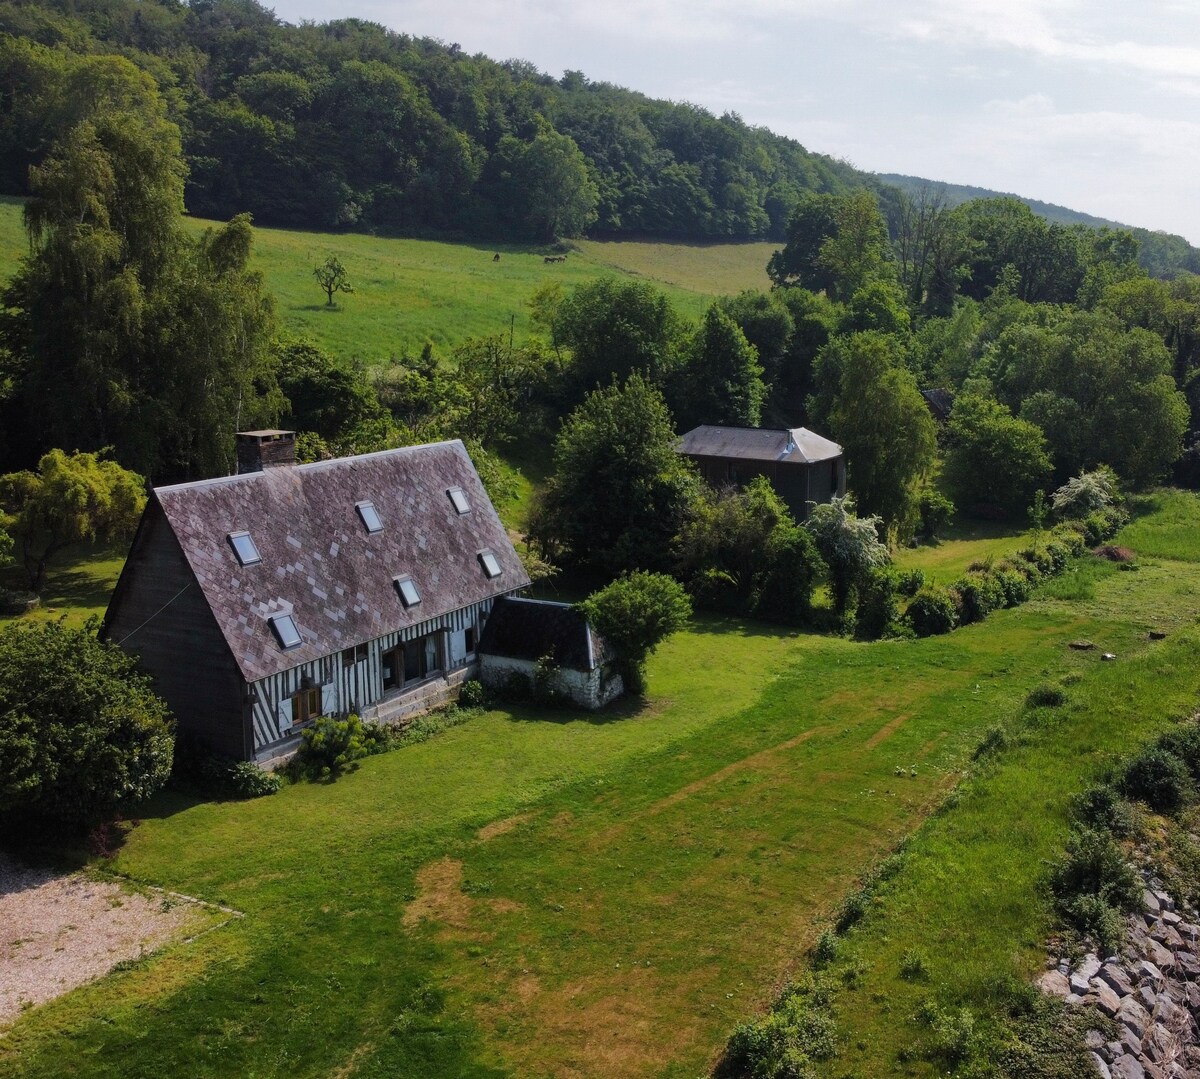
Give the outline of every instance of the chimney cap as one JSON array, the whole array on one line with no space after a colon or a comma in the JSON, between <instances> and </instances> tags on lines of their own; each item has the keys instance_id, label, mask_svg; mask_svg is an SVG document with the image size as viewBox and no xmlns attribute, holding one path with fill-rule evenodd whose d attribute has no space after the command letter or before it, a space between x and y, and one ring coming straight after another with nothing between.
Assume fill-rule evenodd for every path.
<instances>
[{"instance_id":1,"label":"chimney cap","mask_svg":"<svg viewBox=\"0 0 1200 1079\"><path fill-rule=\"evenodd\" d=\"M266 430L248 431L244 431L236 432L236 437L241 438L255 438L261 441L280 438L295 435L295 431L278 429L264 429Z\"/></svg>"}]
</instances>

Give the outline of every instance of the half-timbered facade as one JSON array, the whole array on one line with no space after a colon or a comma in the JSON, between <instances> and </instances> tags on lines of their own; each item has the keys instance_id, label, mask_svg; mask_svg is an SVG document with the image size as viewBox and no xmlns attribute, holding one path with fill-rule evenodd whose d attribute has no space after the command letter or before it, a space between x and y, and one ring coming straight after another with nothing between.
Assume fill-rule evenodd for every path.
<instances>
[{"instance_id":1,"label":"half-timbered facade","mask_svg":"<svg viewBox=\"0 0 1200 1079\"><path fill-rule=\"evenodd\" d=\"M477 642L494 600L527 586L529 580L461 442L452 441L303 465L290 464L289 432L239 434L239 463L245 474L154 489L105 618L104 635L136 654L177 716L180 731L231 757L264 761L285 755L298 743L300 730L318 715L355 713L384 722L448 700L457 684L475 672Z\"/></svg>"}]
</instances>

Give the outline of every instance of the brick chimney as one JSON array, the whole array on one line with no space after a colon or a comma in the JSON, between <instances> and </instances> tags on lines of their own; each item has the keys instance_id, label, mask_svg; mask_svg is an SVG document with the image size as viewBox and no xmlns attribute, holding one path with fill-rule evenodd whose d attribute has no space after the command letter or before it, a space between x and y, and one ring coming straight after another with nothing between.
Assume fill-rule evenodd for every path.
<instances>
[{"instance_id":1,"label":"brick chimney","mask_svg":"<svg viewBox=\"0 0 1200 1079\"><path fill-rule=\"evenodd\" d=\"M242 474L262 471L267 468L294 465L296 461L295 446L295 432L283 430L262 430L236 433L237 473Z\"/></svg>"}]
</instances>

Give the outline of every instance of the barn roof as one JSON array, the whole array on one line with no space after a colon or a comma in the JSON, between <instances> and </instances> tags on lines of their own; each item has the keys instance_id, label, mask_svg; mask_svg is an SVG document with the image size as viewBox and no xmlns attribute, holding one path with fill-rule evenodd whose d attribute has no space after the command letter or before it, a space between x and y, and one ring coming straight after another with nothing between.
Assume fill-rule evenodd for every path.
<instances>
[{"instance_id":1,"label":"barn roof","mask_svg":"<svg viewBox=\"0 0 1200 1079\"><path fill-rule=\"evenodd\" d=\"M582 612L569 604L524 598L507 597L497 601L490 613L479 643L479 651L484 654L533 661L549 656L560 667L589 673L613 657L609 645L590 625Z\"/></svg>"},{"instance_id":2,"label":"barn roof","mask_svg":"<svg viewBox=\"0 0 1200 1079\"><path fill-rule=\"evenodd\" d=\"M154 489L153 495L172 528L208 604L247 682L253 681L528 585L529 580L462 443L455 440ZM270 617L290 613L301 643L286 649ZM420 599L406 606L395 580L410 575ZM244 565L235 545L241 532L251 538L250 563ZM469 509L461 514L452 498L454 489L465 495ZM500 574L491 577L484 565L490 551Z\"/></svg>"},{"instance_id":3,"label":"barn roof","mask_svg":"<svg viewBox=\"0 0 1200 1079\"><path fill-rule=\"evenodd\" d=\"M920 391L930 412L938 423L945 423L948 419L953 406L954 394L947 389L935 388Z\"/></svg>"},{"instance_id":4,"label":"barn roof","mask_svg":"<svg viewBox=\"0 0 1200 1079\"><path fill-rule=\"evenodd\" d=\"M749 428L702 425L683 435L676 448L682 454L699 457L712 457L808 464L838 457L844 452L841 446L805 428L785 429Z\"/></svg>"}]
</instances>

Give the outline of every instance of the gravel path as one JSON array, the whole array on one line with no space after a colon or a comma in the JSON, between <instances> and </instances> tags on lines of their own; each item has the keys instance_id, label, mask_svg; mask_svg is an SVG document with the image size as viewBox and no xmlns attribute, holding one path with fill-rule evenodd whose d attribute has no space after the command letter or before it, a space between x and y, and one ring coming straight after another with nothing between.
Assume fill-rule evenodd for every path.
<instances>
[{"instance_id":1,"label":"gravel path","mask_svg":"<svg viewBox=\"0 0 1200 1079\"><path fill-rule=\"evenodd\" d=\"M127 892L115 883L95 880L81 873L64 874L26 867L0 852L0 1029L10 1024L27 1007L44 1002L107 973L119 961L133 959L210 920L206 907L153 893L146 895Z\"/></svg>"}]
</instances>

